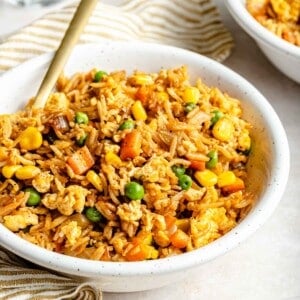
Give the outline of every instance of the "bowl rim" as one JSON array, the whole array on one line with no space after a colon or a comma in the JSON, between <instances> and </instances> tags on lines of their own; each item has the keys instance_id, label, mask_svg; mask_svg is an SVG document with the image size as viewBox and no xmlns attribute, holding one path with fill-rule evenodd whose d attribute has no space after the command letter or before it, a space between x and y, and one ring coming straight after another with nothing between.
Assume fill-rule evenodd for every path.
<instances>
[{"instance_id":1,"label":"bowl rim","mask_svg":"<svg viewBox=\"0 0 300 300\"><path fill-rule=\"evenodd\" d=\"M21 238L0 224L0 242L5 248L22 257L47 268L69 274L85 277L92 277L111 276L116 277L164 274L183 270L209 261L225 253L234 248L256 231L262 224L266 222L277 206L284 192L288 180L290 155L286 134L279 118L269 102L253 85L240 75L220 63L202 55L180 48L158 44L139 42L121 42L114 41L108 42L123 51L129 51L138 47L156 53L163 51L168 53L172 51L181 57L187 56L200 61L207 66L217 69L220 78L225 75L233 82L240 85L250 94L255 106L259 105L260 113L266 116L266 124L272 124L273 130L276 134L274 140L276 156L274 162L270 180L274 189L266 189L255 208L255 214L251 212L246 218L228 233L215 241L201 248L182 254L155 260L135 262L113 262L97 261L73 257L53 252L33 244ZM54 53L46 53L24 63L0 76L0 82L4 78L18 74L19 70L28 68L32 62L37 62L39 69L42 62L49 62ZM103 44L87 44L74 47L74 51L86 51L91 47L103 47ZM15 245L20 245L16 250Z\"/></svg>"},{"instance_id":2,"label":"bowl rim","mask_svg":"<svg viewBox=\"0 0 300 300\"><path fill-rule=\"evenodd\" d=\"M225 0L225 4L227 8L234 18L247 33L253 37L251 38L258 39L262 42L269 45L279 49L279 50L283 51L288 55L293 55L300 58L300 47L286 41L270 31L259 23L247 10L245 6L245 0Z\"/></svg>"}]
</instances>

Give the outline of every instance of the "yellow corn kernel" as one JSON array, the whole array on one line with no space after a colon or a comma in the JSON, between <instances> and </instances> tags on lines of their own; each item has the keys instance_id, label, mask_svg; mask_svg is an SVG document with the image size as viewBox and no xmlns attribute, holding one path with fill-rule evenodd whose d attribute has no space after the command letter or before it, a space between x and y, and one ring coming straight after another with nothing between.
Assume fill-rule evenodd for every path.
<instances>
[{"instance_id":1,"label":"yellow corn kernel","mask_svg":"<svg viewBox=\"0 0 300 300\"><path fill-rule=\"evenodd\" d=\"M299 0L295 0L290 3L290 20L294 22L297 22L299 20L300 16L300 2Z\"/></svg>"},{"instance_id":2,"label":"yellow corn kernel","mask_svg":"<svg viewBox=\"0 0 300 300\"><path fill-rule=\"evenodd\" d=\"M162 92L159 92L156 94L158 101L163 102L165 102L169 100L169 94L165 92L161 91Z\"/></svg>"},{"instance_id":3,"label":"yellow corn kernel","mask_svg":"<svg viewBox=\"0 0 300 300\"><path fill-rule=\"evenodd\" d=\"M43 140L41 132L36 128L34 127L28 127L21 133L19 137L19 141L21 149L28 150L34 150L39 148L42 144Z\"/></svg>"},{"instance_id":4,"label":"yellow corn kernel","mask_svg":"<svg viewBox=\"0 0 300 300\"><path fill-rule=\"evenodd\" d=\"M140 231L137 236L137 240L142 241L140 242L146 245L151 245L153 240L152 236L152 232Z\"/></svg>"},{"instance_id":5,"label":"yellow corn kernel","mask_svg":"<svg viewBox=\"0 0 300 300\"><path fill-rule=\"evenodd\" d=\"M218 181L218 176L213 172L210 170L206 169L202 171L196 171L194 175L197 181L204 187L210 187L215 185Z\"/></svg>"},{"instance_id":6,"label":"yellow corn kernel","mask_svg":"<svg viewBox=\"0 0 300 300\"><path fill-rule=\"evenodd\" d=\"M272 8L277 15L278 19L282 21L288 21L290 18L290 4L286 1L279 0L281 1L275 0L270 0L270 1Z\"/></svg>"},{"instance_id":7,"label":"yellow corn kernel","mask_svg":"<svg viewBox=\"0 0 300 300\"><path fill-rule=\"evenodd\" d=\"M30 165L26 166L22 166L16 170L15 175L18 179L22 180L31 179L33 178L41 172L41 171L38 167Z\"/></svg>"},{"instance_id":8,"label":"yellow corn kernel","mask_svg":"<svg viewBox=\"0 0 300 300\"><path fill-rule=\"evenodd\" d=\"M217 121L212 130L212 132L215 138L219 140L224 142L228 142L231 138L232 139L234 132L234 126L231 120L225 117L226 118L222 118Z\"/></svg>"},{"instance_id":9,"label":"yellow corn kernel","mask_svg":"<svg viewBox=\"0 0 300 300\"><path fill-rule=\"evenodd\" d=\"M139 101L135 101L131 108L133 116L134 116L135 120L140 120L145 121L147 118L147 114L144 108L142 102L138 100Z\"/></svg>"},{"instance_id":10,"label":"yellow corn kernel","mask_svg":"<svg viewBox=\"0 0 300 300\"><path fill-rule=\"evenodd\" d=\"M107 154L106 152L105 159L106 163L111 165L115 167L119 167L122 163L122 161L119 156L112 152L108 152Z\"/></svg>"},{"instance_id":11,"label":"yellow corn kernel","mask_svg":"<svg viewBox=\"0 0 300 300\"><path fill-rule=\"evenodd\" d=\"M134 84L139 85L150 85L154 84L153 78L149 75L145 74L136 74L132 76L133 82Z\"/></svg>"},{"instance_id":12,"label":"yellow corn kernel","mask_svg":"<svg viewBox=\"0 0 300 300\"><path fill-rule=\"evenodd\" d=\"M158 250L156 249L152 246L148 245L145 245L143 246L146 251L146 259L157 259L159 254Z\"/></svg>"},{"instance_id":13,"label":"yellow corn kernel","mask_svg":"<svg viewBox=\"0 0 300 300\"><path fill-rule=\"evenodd\" d=\"M236 178L235 174L231 171L226 171L220 174L219 173L218 180L218 186L220 187L224 187L235 183L236 182Z\"/></svg>"},{"instance_id":14,"label":"yellow corn kernel","mask_svg":"<svg viewBox=\"0 0 300 300\"><path fill-rule=\"evenodd\" d=\"M93 170L89 170L86 175L86 178L97 190L101 192L103 189L102 181L101 180L100 176L94 171Z\"/></svg>"},{"instance_id":15,"label":"yellow corn kernel","mask_svg":"<svg viewBox=\"0 0 300 300\"><path fill-rule=\"evenodd\" d=\"M238 139L238 143L240 147L244 150L246 150L250 149L251 143L251 138L250 138L248 130L243 130Z\"/></svg>"},{"instance_id":16,"label":"yellow corn kernel","mask_svg":"<svg viewBox=\"0 0 300 300\"><path fill-rule=\"evenodd\" d=\"M9 166L4 166L2 169L2 174L5 178L9 179L12 178L17 170L23 166L20 165L13 165Z\"/></svg>"},{"instance_id":17,"label":"yellow corn kernel","mask_svg":"<svg viewBox=\"0 0 300 300\"><path fill-rule=\"evenodd\" d=\"M158 231L157 231L155 235L153 237L156 244L162 247L167 247L170 243L170 239L169 235L166 231L160 230Z\"/></svg>"},{"instance_id":18,"label":"yellow corn kernel","mask_svg":"<svg viewBox=\"0 0 300 300\"><path fill-rule=\"evenodd\" d=\"M187 87L184 91L182 97L183 101L186 103L197 103L199 101L200 95L200 91L195 87Z\"/></svg>"}]
</instances>

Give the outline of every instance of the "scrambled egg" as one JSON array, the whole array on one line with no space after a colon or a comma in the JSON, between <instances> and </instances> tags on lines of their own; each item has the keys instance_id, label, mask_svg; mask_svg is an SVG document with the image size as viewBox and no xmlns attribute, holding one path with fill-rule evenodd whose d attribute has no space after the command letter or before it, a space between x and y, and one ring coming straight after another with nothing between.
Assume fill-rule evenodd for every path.
<instances>
[{"instance_id":1,"label":"scrambled egg","mask_svg":"<svg viewBox=\"0 0 300 300\"><path fill-rule=\"evenodd\" d=\"M142 168L138 169L135 175L137 178L141 178L144 181L155 183L153 182L158 182L162 179L160 178L164 178L168 177L168 167L169 163L166 159L158 157L152 157Z\"/></svg>"},{"instance_id":2,"label":"scrambled egg","mask_svg":"<svg viewBox=\"0 0 300 300\"><path fill-rule=\"evenodd\" d=\"M38 216L30 211L26 211L22 210L23 211L19 211L14 215L8 215L3 217L4 221L4 225L9 229L14 232L16 232L20 230L25 228L30 225L37 225L38 223Z\"/></svg>"},{"instance_id":3,"label":"scrambled egg","mask_svg":"<svg viewBox=\"0 0 300 300\"><path fill-rule=\"evenodd\" d=\"M204 195L206 191L206 188L196 189L191 188L184 192L185 198L189 201L196 201L202 198Z\"/></svg>"},{"instance_id":4,"label":"scrambled egg","mask_svg":"<svg viewBox=\"0 0 300 300\"><path fill-rule=\"evenodd\" d=\"M69 104L69 102L65 94L63 93L57 92L52 94L51 94L47 100L46 105L46 109L55 111L59 110L64 111L68 108Z\"/></svg>"},{"instance_id":5,"label":"scrambled egg","mask_svg":"<svg viewBox=\"0 0 300 300\"><path fill-rule=\"evenodd\" d=\"M117 210L117 214L123 222L124 221L128 221L128 222L140 220L143 214L141 208L141 203L138 201L131 201L130 203L126 203L119 205Z\"/></svg>"},{"instance_id":6,"label":"scrambled egg","mask_svg":"<svg viewBox=\"0 0 300 300\"><path fill-rule=\"evenodd\" d=\"M226 216L226 212L225 208L221 207L219 208L211 208L207 209L204 213L195 219L193 218L191 219L190 226L192 241L194 247L197 248L201 247L213 241L221 236L225 232L226 232L235 226L235 222Z\"/></svg>"},{"instance_id":7,"label":"scrambled egg","mask_svg":"<svg viewBox=\"0 0 300 300\"><path fill-rule=\"evenodd\" d=\"M68 224L61 227L61 230L67 239L70 245L74 245L80 236L82 231L80 226L78 226L76 221L72 221L68 223Z\"/></svg>"},{"instance_id":8,"label":"scrambled egg","mask_svg":"<svg viewBox=\"0 0 300 300\"><path fill-rule=\"evenodd\" d=\"M35 189L39 192L41 193L45 193L49 191L50 189L51 183L55 177L48 172L42 172L35 176L36 177L32 180L32 184Z\"/></svg>"},{"instance_id":9,"label":"scrambled egg","mask_svg":"<svg viewBox=\"0 0 300 300\"><path fill-rule=\"evenodd\" d=\"M75 211L80 213L83 211L86 197L89 193L87 189L77 185L71 185L64 189L62 193L58 194L46 194L42 200L43 205L52 210L57 209L61 214L69 216Z\"/></svg>"}]
</instances>

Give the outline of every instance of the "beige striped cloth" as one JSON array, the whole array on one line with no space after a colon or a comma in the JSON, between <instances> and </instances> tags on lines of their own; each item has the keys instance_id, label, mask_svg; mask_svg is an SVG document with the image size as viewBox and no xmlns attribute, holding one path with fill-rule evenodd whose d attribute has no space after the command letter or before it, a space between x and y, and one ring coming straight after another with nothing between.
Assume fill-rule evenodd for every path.
<instances>
[{"instance_id":1,"label":"beige striped cloth","mask_svg":"<svg viewBox=\"0 0 300 300\"><path fill-rule=\"evenodd\" d=\"M81 38L79 43L95 43L100 42L104 39L117 40L139 40L167 44L189 49L217 60L222 61L230 55L233 45L232 37L221 21L216 7L210 0L120 0L116 6L99 2ZM33 57L57 48L77 5L78 1L74 1L75 3L63 9L50 13L7 39L4 43L0 44L0 72L7 70Z\"/></svg>"},{"instance_id":2,"label":"beige striped cloth","mask_svg":"<svg viewBox=\"0 0 300 300\"><path fill-rule=\"evenodd\" d=\"M233 40L231 35L223 25L216 7L211 0L120 0L113 5L99 2L84 32L81 36L80 43L97 43L105 39L116 40L139 40L172 45L192 50L210 57L218 61L222 61L230 55L233 47ZM60 275L27 262L8 252L0 247L0 299L44 299L101 299L102 293L96 286ZM46 15L10 37L0 45L0 73L5 71L33 57L56 49L79 2L75 0L73 4L59 10Z\"/></svg>"}]
</instances>

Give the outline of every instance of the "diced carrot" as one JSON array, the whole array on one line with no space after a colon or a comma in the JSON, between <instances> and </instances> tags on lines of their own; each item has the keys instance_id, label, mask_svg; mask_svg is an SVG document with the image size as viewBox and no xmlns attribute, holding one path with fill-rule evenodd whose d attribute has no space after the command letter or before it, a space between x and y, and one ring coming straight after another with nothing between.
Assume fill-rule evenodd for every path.
<instances>
[{"instance_id":1,"label":"diced carrot","mask_svg":"<svg viewBox=\"0 0 300 300\"><path fill-rule=\"evenodd\" d=\"M141 86L137 91L135 95L135 99L138 100L140 100L144 106L147 102L150 92L151 91L149 87L145 86Z\"/></svg>"},{"instance_id":2,"label":"diced carrot","mask_svg":"<svg viewBox=\"0 0 300 300\"><path fill-rule=\"evenodd\" d=\"M122 142L120 152L120 158L123 160L132 159L139 155L141 151L141 149L142 137L140 132L136 130L133 130L125 136Z\"/></svg>"},{"instance_id":3,"label":"diced carrot","mask_svg":"<svg viewBox=\"0 0 300 300\"><path fill-rule=\"evenodd\" d=\"M80 175L84 173L91 168L94 164L95 163L93 158L87 146L84 146L76 151L72 156L67 159L68 164L74 172L75 174Z\"/></svg>"},{"instance_id":4,"label":"diced carrot","mask_svg":"<svg viewBox=\"0 0 300 300\"><path fill-rule=\"evenodd\" d=\"M137 236L132 239L132 243L135 244L142 244L151 245L152 243L152 233L150 232L144 231L140 231L137 235Z\"/></svg>"},{"instance_id":5,"label":"diced carrot","mask_svg":"<svg viewBox=\"0 0 300 300\"><path fill-rule=\"evenodd\" d=\"M191 164L190 164L189 168L196 170L203 171L205 168L205 161L197 160L190 160Z\"/></svg>"},{"instance_id":6,"label":"diced carrot","mask_svg":"<svg viewBox=\"0 0 300 300\"><path fill-rule=\"evenodd\" d=\"M186 247L189 241L189 236L183 231L179 229L177 229L177 231L173 234L171 235L170 240L172 245L177 248L181 249Z\"/></svg>"},{"instance_id":7,"label":"diced carrot","mask_svg":"<svg viewBox=\"0 0 300 300\"><path fill-rule=\"evenodd\" d=\"M147 259L154 259L158 257L158 251L152 246L147 245L143 244L136 244L126 253L125 258L128 261L139 261Z\"/></svg>"},{"instance_id":8,"label":"diced carrot","mask_svg":"<svg viewBox=\"0 0 300 300\"><path fill-rule=\"evenodd\" d=\"M64 112L66 117L69 122L73 121L75 116L75 113L71 110L66 110L68 111Z\"/></svg>"},{"instance_id":9,"label":"diced carrot","mask_svg":"<svg viewBox=\"0 0 300 300\"><path fill-rule=\"evenodd\" d=\"M243 180L237 177L234 183L230 185L225 186L222 188L222 192L226 194L228 194L242 190L245 188L245 185Z\"/></svg>"},{"instance_id":10,"label":"diced carrot","mask_svg":"<svg viewBox=\"0 0 300 300\"><path fill-rule=\"evenodd\" d=\"M164 216L167 230L171 229L175 224L177 219L176 217L170 215L166 215Z\"/></svg>"}]
</instances>

